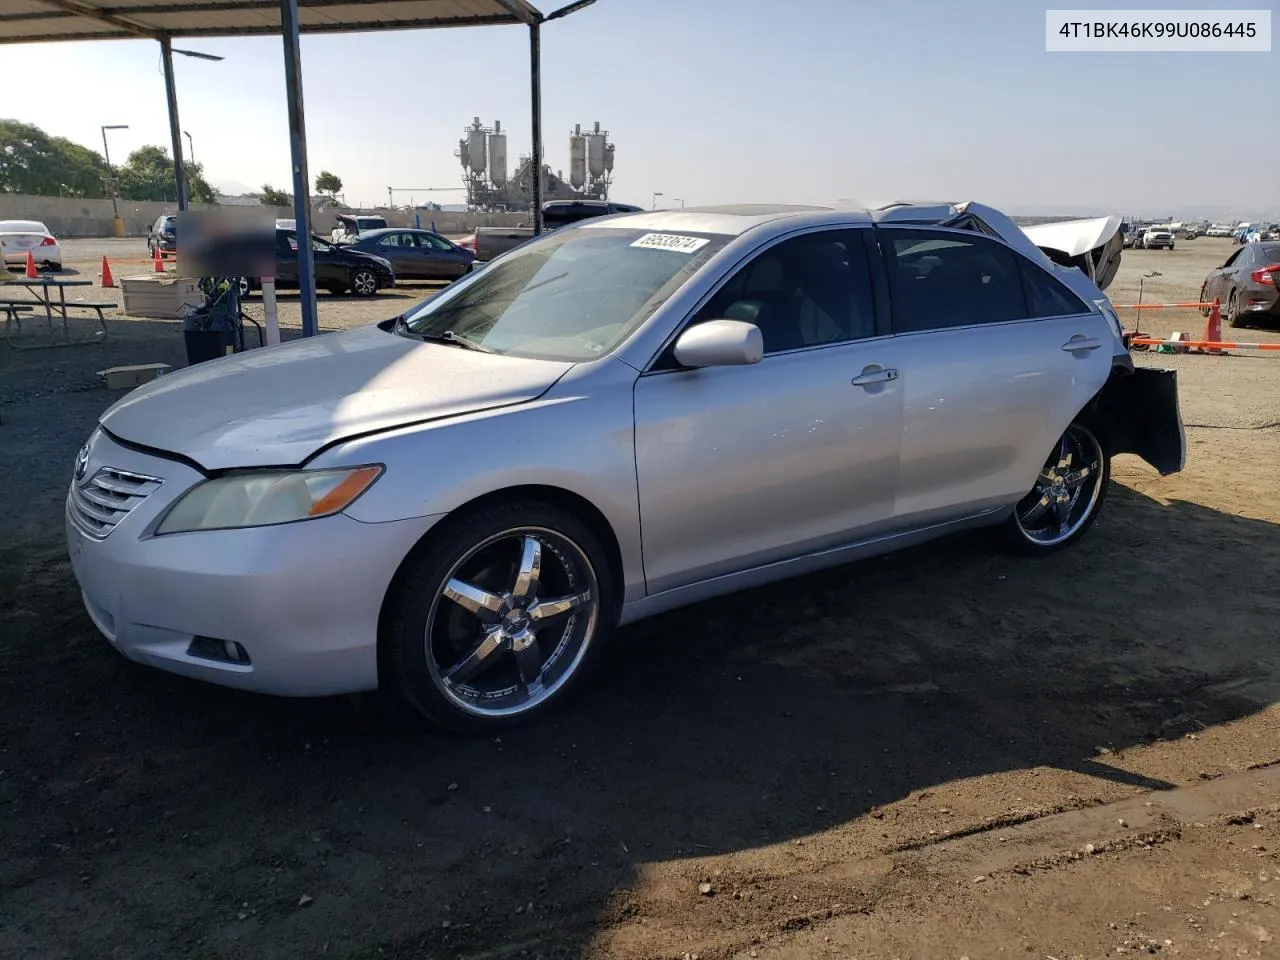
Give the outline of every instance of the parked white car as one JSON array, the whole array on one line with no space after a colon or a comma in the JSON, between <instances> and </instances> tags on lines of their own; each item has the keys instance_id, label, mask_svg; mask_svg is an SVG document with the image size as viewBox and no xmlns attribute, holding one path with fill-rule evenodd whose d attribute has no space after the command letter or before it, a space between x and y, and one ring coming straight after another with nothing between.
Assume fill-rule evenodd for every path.
<instances>
[{"instance_id":1,"label":"parked white car","mask_svg":"<svg viewBox=\"0 0 1280 960\"><path fill-rule=\"evenodd\" d=\"M62 270L62 256L59 244L44 223L38 221L20 220L0 220L0 248L3 252L5 266L25 265L28 253L32 255L37 264L49 270L58 271Z\"/></svg>"}]
</instances>

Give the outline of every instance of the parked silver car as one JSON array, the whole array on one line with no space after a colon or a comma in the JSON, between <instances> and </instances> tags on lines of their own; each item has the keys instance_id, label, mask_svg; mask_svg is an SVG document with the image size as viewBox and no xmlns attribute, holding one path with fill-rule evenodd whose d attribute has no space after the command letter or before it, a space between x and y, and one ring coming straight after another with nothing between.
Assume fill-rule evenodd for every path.
<instances>
[{"instance_id":1,"label":"parked silver car","mask_svg":"<svg viewBox=\"0 0 1280 960\"><path fill-rule=\"evenodd\" d=\"M204 680L276 694L321 695L392 687L441 725L486 732L542 712L582 682L614 627L664 610L974 527L998 527L1017 550L1042 555L1074 542L1094 523L1106 495L1110 456L1132 451L1165 473L1181 470L1185 445L1173 372L1133 368L1116 315L1084 269L1056 265L1006 216L976 204L849 209L754 207L638 213L587 221L527 243L392 321L200 364L140 387L110 408L77 459L66 508L67 545L89 614L114 647L131 659Z\"/></svg>"}]
</instances>

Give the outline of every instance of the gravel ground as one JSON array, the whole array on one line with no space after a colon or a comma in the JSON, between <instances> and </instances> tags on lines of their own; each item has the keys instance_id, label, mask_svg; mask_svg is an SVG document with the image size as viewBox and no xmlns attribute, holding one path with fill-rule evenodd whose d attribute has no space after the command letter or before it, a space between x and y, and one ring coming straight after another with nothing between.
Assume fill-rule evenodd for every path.
<instances>
[{"instance_id":1,"label":"gravel ground","mask_svg":"<svg viewBox=\"0 0 1280 960\"><path fill-rule=\"evenodd\" d=\"M109 364L183 360L176 324L119 320L101 345L0 355L0 583L0 812L0 957L679 958L1091 958L1136 953L1184 957L1280 957L1280 651L1276 576L1280 569L1280 358L1139 355L1139 362L1177 367L1189 443L1187 470L1165 479L1132 458L1118 458L1105 516L1077 549L1034 563L1009 558L972 535L681 610L622 631L592 690L547 723L494 740L465 740L428 732L386 700L283 701L203 686L122 661L97 635L81 610L61 545L61 505L72 457L100 411L115 398L94 377ZM1138 275L1159 264L1160 298L1187 299L1230 247L1208 240L1126 255L1113 299L1132 303ZM359 302L320 295L322 327L335 330L399 313L429 288ZM68 243L68 265L93 275L103 248L125 257L139 241ZM297 304L284 302L281 321L296 334Z\"/></svg>"}]
</instances>

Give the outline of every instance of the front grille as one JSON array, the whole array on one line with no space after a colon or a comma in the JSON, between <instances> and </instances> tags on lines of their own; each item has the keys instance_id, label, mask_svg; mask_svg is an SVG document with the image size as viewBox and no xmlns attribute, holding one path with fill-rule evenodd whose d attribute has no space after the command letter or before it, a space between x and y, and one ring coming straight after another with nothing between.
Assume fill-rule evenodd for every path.
<instances>
[{"instance_id":1,"label":"front grille","mask_svg":"<svg viewBox=\"0 0 1280 960\"><path fill-rule=\"evenodd\" d=\"M105 538L129 513L160 487L162 481L156 478L104 466L98 470L90 480L83 484L73 484L70 499L73 519L84 532L95 539Z\"/></svg>"}]
</instances>

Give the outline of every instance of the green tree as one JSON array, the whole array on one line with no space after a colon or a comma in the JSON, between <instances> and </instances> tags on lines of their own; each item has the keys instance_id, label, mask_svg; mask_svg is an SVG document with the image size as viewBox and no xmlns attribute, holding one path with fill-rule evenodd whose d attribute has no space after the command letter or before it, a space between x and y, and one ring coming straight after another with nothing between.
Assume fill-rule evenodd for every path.
<instances>
[{"instance_id":1,"label":"green tree","mask_svg":"<svg viewBox=\"0 0 1280 960\"><path fill-rule=\"evenodd\" d=\"M149 145L137 149L129 155L125 165L116 169L120 184L120 194L123 199L145 201L167 200L176 201L176 191L174 163L165 148ZM202 168L199 164L188 163L183 165L188 187L188 198L190 202L205 203L216 203L216 193L203 177Z\"/></svg>"},{"instance_id":2,"label":"green tree","mask_svg":"<svg viewBox=\"0 0 1280 960\"><path fill-rule=\"evenodd\" d=\"M335 197L338 192L342 190L343 182L340 177L328 171L321 171L317 176L315 180L315 188L318 193L327 194L331 198Z\"/></svg>"},{"instance_id":3,"label":"green tree","mask_svg":"<svg viewBox=\"0 0 1280 960\"><path fill-rule=\"evenodd\" d=\"M280 207L287 207L293 205L293 198L291 194L274 188L267 184L263 184L260 200L262 205Z\"/></svg>"},{"instance_id":4,"label":"green tree","mask_svg":"<svg viewBox=\"0 0 1280 960\"><path fill-rule=\"evenodd\" d=\"M0 191L33 195L99 198L107 195L104 179L107 169L103 157L94 151L61 137L50 136L36 126L0 118Z\"/></svg>"}]
</instances>

